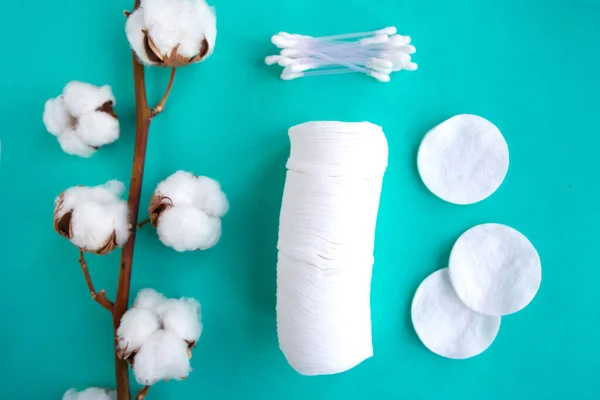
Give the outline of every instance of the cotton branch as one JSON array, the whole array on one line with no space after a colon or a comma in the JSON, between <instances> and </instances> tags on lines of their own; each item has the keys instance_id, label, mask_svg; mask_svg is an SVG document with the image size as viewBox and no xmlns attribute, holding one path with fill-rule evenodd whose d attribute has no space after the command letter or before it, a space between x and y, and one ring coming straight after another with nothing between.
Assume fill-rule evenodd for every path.
<instances>
[{"instance_id":1,"label":"cotton branch","mask_svg":"<svg viewBox=\"0 0 600 400\"><path fill-rule=\"evenodd\" d=\"M165 93L162 98L159 102L151 111L151 117L153 117L157 115L164 110L164 107L169 96L173 85L176 72L176 68L174 66L171 70L171 73L169 83Z\"/></svg>"},{"instance_id":2,"label":"cotton branch","mask_svg":"<svg viewBox=\"0 0 600 400\"><path fill-rule=\"evenodd\" d=\"M100 292L96 292L84 257L83 251L80 250L80 256L79 261L90 292L93 299L101 305L108 310L112 312L114 304L108 299L104 290L100 290Z\"/></svg>"},{"instance_id":3,"label":"cotton branch","mask_svg":"<svg viewBox=\"0 0 600 400\"><path fill-rule=\"evenodd\" d=\"M146 386L141 389L140 389L138 393L137 392L136 400L144 400L150 388L150 386Z\"/></svg>"}]
</instances>

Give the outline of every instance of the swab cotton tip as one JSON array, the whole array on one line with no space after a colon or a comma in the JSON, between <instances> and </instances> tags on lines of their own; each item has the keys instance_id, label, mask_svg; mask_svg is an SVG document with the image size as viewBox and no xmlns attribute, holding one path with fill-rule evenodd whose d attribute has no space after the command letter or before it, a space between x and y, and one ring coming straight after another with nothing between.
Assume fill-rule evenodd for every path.
<instances>
[{"instance_id":1,"label":"swab cotton tip","mask_svg":"<svg viewBox=\"0 0 600 400\"><path fill-rule=\"evenodd\" d=\"M126 32L130 45L140 61L147 65L155 65L171 67L179 67L204 60L208 56L213 52L217 35L215 10L203 0L141 0L137 9L127 17Z\"/></svg>"},{"instance_id":2,"label":"swab cotton tip","mask_svg":"<svg viewBox=\"0 0 600 400\"><path fill-rule=\"evenodd\" d=\"M304 375L318 375L339 373L351 369L373 355L370 307L370 290L375 228L383 175L387 166L388 152L386 137L380 127L369 123L310 122L293 127L289 131L291 145L279 224L277 275L277 326L279 345L288 362L295 370Z\"/></svg>"},{"instance_id":3,"label":"swab cotton tip","mask_svg":"<svg viewBox=\"0 0 600 400\"><path fill-rule=\"evenodd\" d=\"M381 82L389 82L390 80L390 76L386 73L379 72L373 71L374 72L370 72L369 75Z\"/></svg>"},{"instance_id":4,"label":"swab cotton tip","mask_svg":"<svg viewBox=\"0 0 600 400\"><path fill-rule=\"evenodd\" d=\"M386 43L388 40L390 38L386 35L376 35L376 36L368 38L361 39L360 42L361 45L364 46L375 44L379 44Z\"/></svg>"},{"instance_id":5,"label":"swab cotton tip","mask_svg":"<svg viewBox=\"0 0 600 400\"><path fill-rule=\"evenodd\" d=\"M500 130L489 121L476 115L463 114L452 117L433 128L424 137L418 150L417 163L419 173L426 187L434 194L447 202L464 205L476 203L485 199L490 196L499 188L507 173L509 165L509 152L507 144Z\"/></svg>"},{"instance_id":6,"label":"swab cotton tip","mask_svg":"<svg viewBox=\"0 0 600 400\"><path fill-rule=\"evenodd\" d=\"M375 31L380 35L395 35L397 32L397 28L393 26L391 26Z\"/></svg>"},{"instance_id":7,"label":"swab cotton tip","mask_svg":"<svg viewBox=\"0 0 600 400\"><path fill-rule=\"evenodd\" d=\"M99 148L115 141L119 138L120 130L118 119L114 110L115 100L111 89L108 85L100 87L77 81L72 81L67 84L61 96L46 101L43 117L44 123L48 131L56 137L61 147L67 154L76 155L87 158L94 154Z\"/></svg>"},{"instance_id":8,"label":"swab cotton tip","mask_svg":"<svg viewBox=\"0 0 600 400\"><path fill-rule=\"evenodd\" d=\"M537 251L528 239L518 231L505 225L495 224L484 224L473 227L460 236L451 252L449 264L450 278L458 296L469 308L483 315L502 316L514 313L526 307L534 298L540 286L542 277L541 262Z\"/></svg>"},{"instance_id":9,"label":"swab cotton tip","mask_svg":"<svg viewBox=\"0 0 600 400\"><path fill-rule=\"evenodd\" d=\"M109 182L108 184L95 187L85 187L81 186L70 188L59 195L55 201L54 218L54 227L59 234L67 238L82 251L98 254L107 254L118 247L122 247L128 239L130 234L130 225L128 219L128 208L126 202L120 198L119 188L122 183L118 182Z\"/></svg>"},{"instance_id":10,"label":"swab cotton tip","mask_svg":"<svg viewBox=\"0 0 600 400\"><path fill-rule=\"evenodd\" d=\"M404 64L403 69L409 70L410 71L414 71L418 69L418 64L417 64L413 62L409 62L409 63Z\"/></svg>"},{"instance_id":11,"label":"swab cotton tip","mask_svg":"<svg viewBox=\"0 0 600 400\"><path fill-rule=\"evenodd\" d=\"M270 55L272 56L267 56L265 59L265 63L268 65L272 65L278 63L281 58L281 56L279 55Z\"/></svg>"},{"instance_id":12,"label":"swab cotton tip","mask_svg":"<svg viewBox=\"0 0 600 400\"><path fill-rule=\"evenodd\" d=\"M220 186L217 182L207 177L200 177L186 171L178 171L158 185L151 199L149 210L151 224L156 227L159 238L164 244L178 251L204 250L214 246L221 237L221 218L227 213L229 206L227 199Z\"/></svg>"},{"instance_id":13,"label":"swab cotton tip","mask_svg":"<svg viewBox=\"0 0 600 400\"><path fill-rule=\"evenodd\" d=\"M443 357L454 359L464 359L476 356L486 350L493 342L499 330L500 324L500 317L493 317L481 315L468 307L459 299L454 290L448 272L448 267L430 274L419 286L414 296L411 308L411 317L414 328L420 340L429 350Z\"/></svg>"},{"instance_id":14,"label":"swab cotton tip","mask_svg":"<svg viewBox=\"0 0 600 400\"><path fill-rule=\"evenodd\" d=\"M117 392L113 390L102 388L96 387L92 387L78 393L75 389L70 389L63 395L62 400L117 400Z\"/></svg>"}]
</instances>

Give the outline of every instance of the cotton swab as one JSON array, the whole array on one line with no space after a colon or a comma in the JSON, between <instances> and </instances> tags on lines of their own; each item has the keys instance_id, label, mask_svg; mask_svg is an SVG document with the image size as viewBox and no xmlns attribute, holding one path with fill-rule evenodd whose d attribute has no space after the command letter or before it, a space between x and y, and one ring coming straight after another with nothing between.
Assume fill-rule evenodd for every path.
<instances>
[{"instance_id":1,"label":"cotton swab","mask_svg":"<svg viewBox=\"0 0 600 400\"><path fill-rule=\"evenodd\" d=\"M287 80L308 76L328 75L342 73L363 73L383 82L389 82L391 72L403 70L416 70L418 66L411 59L411 55L416 52L416 48L412 45L410 36L399 35L396 28L392 26L373 31L317 37L280 32L271 38L272 43L280 49L280 54L266 57L264 62L269 65L277 64L285 68L280 77Z\"/></svg>"}]
</instances>

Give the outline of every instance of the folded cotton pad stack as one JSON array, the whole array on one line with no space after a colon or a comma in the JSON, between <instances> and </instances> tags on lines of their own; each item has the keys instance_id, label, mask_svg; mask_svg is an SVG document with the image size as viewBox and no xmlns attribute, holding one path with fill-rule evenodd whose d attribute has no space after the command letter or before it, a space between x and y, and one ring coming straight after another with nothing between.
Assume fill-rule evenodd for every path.
<instances>
[{"instance_id":1,"label":"folded cotton pad stack","mask_svg":"<svg viewBox=\"0 0 600 400\"><path fill-rule=\"evenodd\" d=\"M412 319L415 330L425 346L435 353L449 358L460 359L472 357L479 354L489 347L494 340L499 329L501 316L514 313L522 309L532 301L539 288L541 281L541 262L536 250L526 237L512 228L498 224L483 224L470 229L460 236L452 249L449 262L449 267L436 271L423 281L417 290L412 303Z\"/></svg>"},{"instance_id":2,"label":"folded cotton pad stack","mask_svg":"<svg viewBox=\"0 0 600 400\"><path fill-rule=\"evenodd\" d=\"M280 347L291 366L303 375L333 374L348 370L373 355L371 332L370 299L370 286L373 262L374 236L383 176L387 166L388 150L386 139L381 127L368 123L312 122L290 128L291 153L287 165L288 169L282 203L279 231L277 277L277 327Z\"/></svg>"}]
</instances>

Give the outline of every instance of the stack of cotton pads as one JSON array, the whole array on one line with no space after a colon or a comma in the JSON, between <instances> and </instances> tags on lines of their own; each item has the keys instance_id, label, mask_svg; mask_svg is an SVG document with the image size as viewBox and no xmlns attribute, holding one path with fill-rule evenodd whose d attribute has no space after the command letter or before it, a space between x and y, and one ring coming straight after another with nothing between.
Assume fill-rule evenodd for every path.
<instances>
[{"instance_id":1,"label":"stack of cotton pads","mask_svg":"<svg viewBox=\"0 0 600 400\"><path fill-rule=\"evenodd\" d=\"M436 354L450 358L461 359L475 356L489 347L498 333L501 317L521 310L531 302L541 285L541 262L536 250L526 237L514 229L501 224L483 224L470 229L460 236L451 252L448 267L434 272L421 283L414 296L411 313L414 327L423 344ZM418 156L418 168L425 185L436 195L446 201L457 204L472 204L489 197L501 184L508 170L508 148L500 130L490 122L478 116L465 114L453 117L432 129L422 141Z\"/></svg>"},{"instance_id":2,"label":"stack of cotton pads","mask_svg":"<svg viewBox=\"0 0 600 400\"><path fill-rule=\"evenodd\" d=\"M383 176L387 166L388 151L386 138L380 127L367 123L311 122L290 128L291 153L287 165L288 169L281 210L279 231L277 277L277 327L280 347L291 366L303 375L333 374L345 371L372 356L370 305L370 286L373 262L374 236Z\"/></svg>"},{"instance_id":3,"label":"stack of cotton pads","mask_svg":"<svg viewBox=\"0 0 600 400\"><path fill-rule=\"evenodd\" d=\"M410 43L412 39L408 36L397 35L396 27L387 27L375 31L354 33L322 37L316 37L280 32L272 37L272 43L282 50L280 54L266 57L265 62L269 65L278 64L284 68L280 79L289 80L307 76L327 75L345 73L362 73L372 77L382 82L389 82L391 72L403 70L416 70L418 66L411 59L411 55L417 50Z\"/></svg>"}]
</instances>

